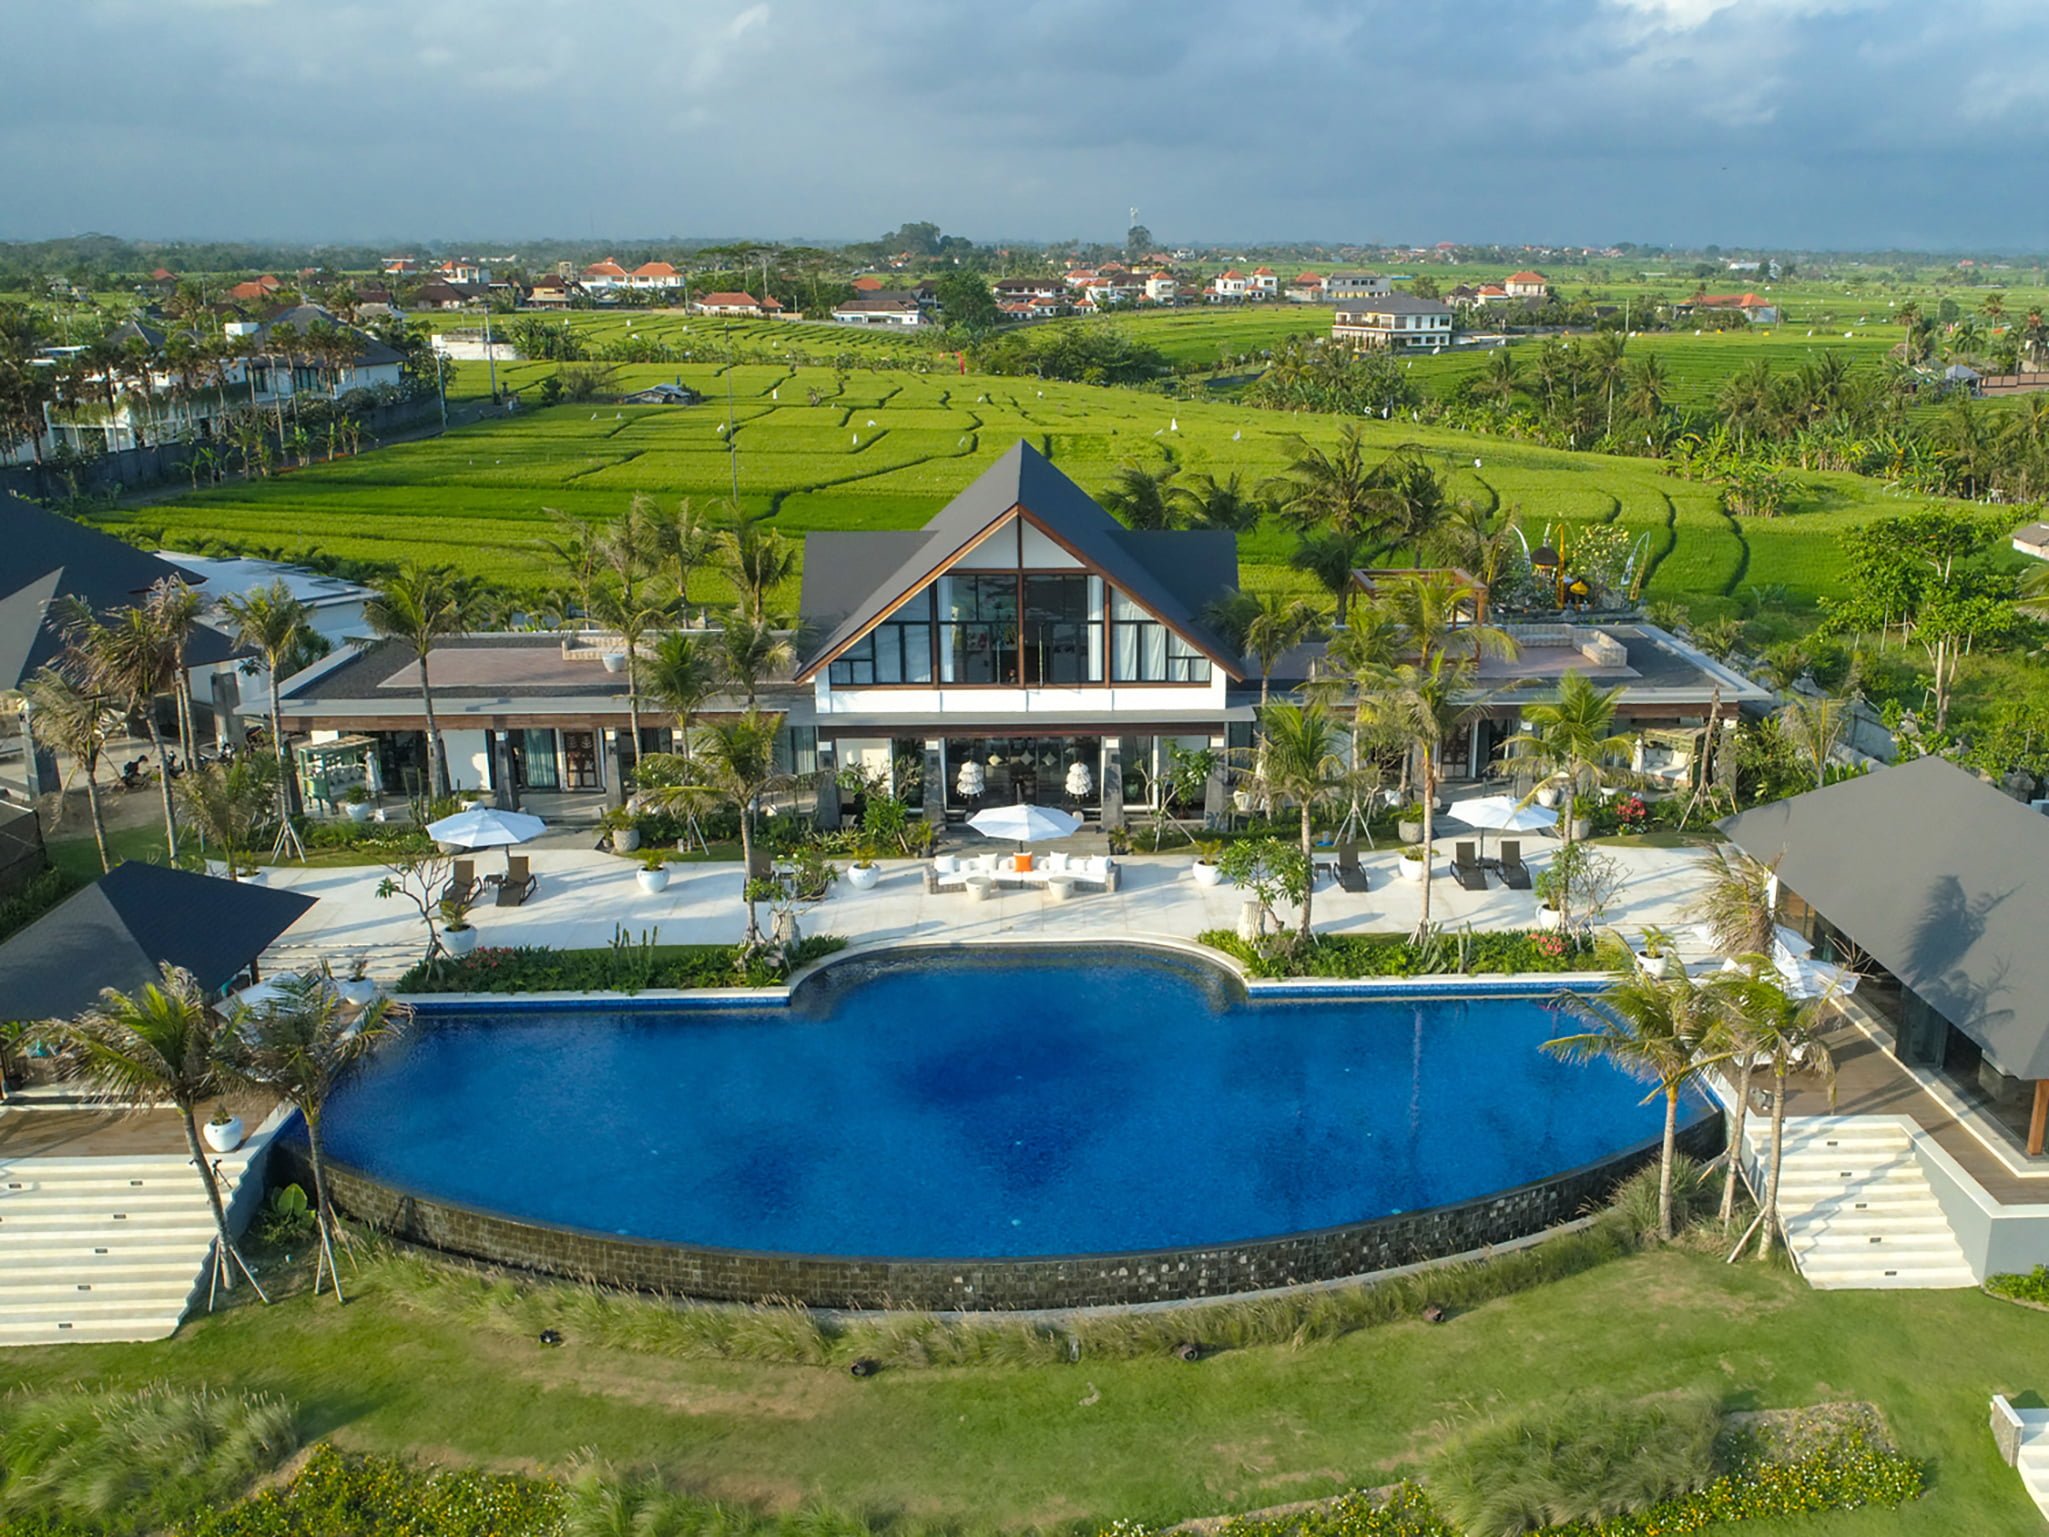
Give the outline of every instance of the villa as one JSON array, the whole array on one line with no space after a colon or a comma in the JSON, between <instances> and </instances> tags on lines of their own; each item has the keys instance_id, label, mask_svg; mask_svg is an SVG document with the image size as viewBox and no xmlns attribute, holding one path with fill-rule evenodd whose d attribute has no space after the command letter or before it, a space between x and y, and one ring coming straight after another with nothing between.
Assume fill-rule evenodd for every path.
<instances>
[{"instance_id":1,"label":"villa","mask_svg":"<svg viewBox=\"0 0 2049 1537\"><path fill-rule=\"evenodd\" d=\"M1417 298L1407 294L1390 294L1380 297L1339 301L1331 331L1332 339L1370 348L1400 351L1433 351L1448 347L1452 340L1452 310L1441 301Z\"/></svg>"},{"instance_id":2,"label":"villa","mask_svg":"<svg viewBox=\"0 0 2049 1537\"><path fill-rule=\"evenodd\" d=\"M781 313L782 305L770 295L758 298L747 292L716 292L704 295L692 302L691 308L697 315L758 318L775 316Z\"/></svg>"}]
</instances>

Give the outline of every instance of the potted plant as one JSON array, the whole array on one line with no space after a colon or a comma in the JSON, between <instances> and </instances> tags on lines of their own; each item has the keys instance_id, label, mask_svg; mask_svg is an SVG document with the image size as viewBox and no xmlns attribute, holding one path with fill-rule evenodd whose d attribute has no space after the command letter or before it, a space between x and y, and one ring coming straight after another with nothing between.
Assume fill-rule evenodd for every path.
<instances>
[{"instance_id":1,"label":"potted plant","mask_svg":"<svg viewBox=\"0 0 2049 1537\"><path fill-rule=\"evenodd\" d=\"M348 787L342 798L344 812L350 822L363 825L370 820L372 809L372 797L366 784L358 783Z\"/></svg>"},{"instance_id":2,"label":"potted plant","mask_svg":"<svg viewBox=\"0 0 2049 1537\"><path fill-rule=\"evenodd\" d=\"M1400 840L1406 844L1420 844L1423 836L1423 815L1424 809L1420 803L1412 802L1401 806L1396 812L1397 830Z\"/></svg>"},{"instance_id":3,"label":"potted plant","mask_svg":"<svg viewBox=\"0 0 2049 1537\"><path fill-rule=\"evenodd\" d=\"M666 891L671 877L667 867L667 853L659 849L652 849L642 854L639 868L634 875L642 892L654 894Z\"/></svg>"},{"instance_id":4,"label":"potted plant","mask_svg":"<svg viewBox=\"0 0 2049 1537\"><path fill-rule=\"evenodd\" d=\"M839 869L828 860L824 849L816 843L807 843L796 849L793 858L794 867L791 880L792 894L796 900L809 902L822 900L839 873Z\"/></svg>"},{"instance_id":5,"label":"potted plant","mask_svg":"<svg viewBox=\"0 0 2049 1537\"><path fill-rule=\"evenodd\" d=\"M1398 865L1402 878L1418 883L1422 881L1428 862L1429 855L1428 850L1418 845L1403 848Z\"/></svg>"},{"instance_id":6,"label":"potted plant","mask_svg":"<svg viewBox=\"0 0 2049 1537\"><path fill-rule=\"evenodd\" d=\"M379 991L379 984L367 977L367 957L359 955L354 958L347 977L334 983L337 994L345 1004L355 1007L364 1007L375 1001Z\"/></svg>"},{"instance_id":7,"label":"potted plant","mask_svg":"<svg viewBox=\"0 0 2049 1537\"><path fill-rule=\"evenodd\" d=\"M460 958L469 955L475 948L478 941L477 929L467 923L467 915L473 904L473 899L462 896L452 896L441 899L437 904L442 926L441 935L443 946L451 956Z\"/></svg>"},{"instance_id":8,"label":"potted plant","mask_svg":"<svg viewBox=\"0 0 2049 1537\"><path fill-rule=\"evenodd\" d=\"M1682 967L1676 952L1672 935L1661 928L1647 925L1644 930L1641 948L1635 951L1636 962L1645 973L1655 979L1670 979L1680 974Z\"/></svg>"},{"instance_id":9,"label":"potted plant","mask_svg":"<svg viewBox=\"0 0 2049 1537\"><path fill-rule=\"evenodd\" d=\"M1195 841L1196 855L1192 867L1194 881L1201 887L1215 887L1222 881L1222 870L1216 859L1224 846L1222 840L1208 839Z\"/></svg>"},{"instance_id":10,"label":"potted plant","mask_svg":"<svg viewBox=\"0 0 2049 1537\"><path fill-rule=\"evenodd\" d=\"M1581 793L1573 796L1570 805L1571 837L1576 841L1586 839L1592 835L1595 815L1601 805L1599 797L1590 793Z\"/></svg>"},{"instance_id":11,"label":"potted plant","mask_svg":"<svg viewBox=\"0 0 2049 1537\"><path fill-rule=\"evenodd\" d=\"M1536 925L1539 930L1555 930L1563 927L1563 904L1567 888L1567 862L1562 856L1553 860L1534 877L1533 890L1539 902Z\"/></svg>"},{"instance_id":12,"label":"potted plant","mask_svg":"<svg viewBox=\"0 0 2049 1537\"><path fill-rule=\"evenodd\" d=\"M212 1117L202 1130L208 1145L214 1152L224 1154L233 1152L243 1143L245 1130L244 1124L239 1117L231 1115L224 1105L218 1107Z\"/></svg>"},{"instance_id":13,"label":"potted plant","mask_svg":"<svg viewBox=\"0 0 2049 1537\"><path fill-rule=\"evenodd\" d=\"M640 843L640 831L636 814L630 808L620 807L607 811L600 820L600 825L609 833L609 841L614 852L624 854L636 851Z\"/></svg>"},{"instance_id":14,"label":"potted plant","mask_svg":"<svg viewBox=\"0 0 2049 1537\"><path fill-rule=\"evenodd\" d=\"M863 836L854 846L854 856L847 872L849 883L854 889L863 891L873 889L879 881L881 871L876 859L877 848L873 840Z\"/></svg>"}]
</instances>

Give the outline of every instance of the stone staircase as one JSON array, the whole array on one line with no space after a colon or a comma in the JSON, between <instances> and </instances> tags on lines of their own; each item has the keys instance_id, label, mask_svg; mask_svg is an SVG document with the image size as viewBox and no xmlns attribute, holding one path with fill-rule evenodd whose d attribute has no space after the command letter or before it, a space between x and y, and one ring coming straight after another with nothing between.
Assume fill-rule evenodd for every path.
<instances>
[{"instance_id":1,"label":"stone staircase","mask_svg":"<svg viewBox=\"0 0 2049 1537\"><path fill-rule=\"evenodd\" d=\"M1816 1289L1963 1288L1978 1282L1921 1168L1906 1129L1891 1121L1874 1117L1826 1116L1788 1118L1779 1192L1781 1219L1789 1249L1804 1278ZM1754 1115L1746 1120L1746 1136L1755 1169L1762 1169L1770 1154L1769 1120Z\"/></svg>"},{"instance_id":2,"label":"stone staircase","mask_svg":"<svg viewBox=\"0 0 2049 1537\"><path fill-rule=\"evenodd\" d=\"M148 1154L127 1156L35 1157L0 1160L0 1345L154 1340L170 1336L193 1301L204 1296L215 1229L204 1190L186 1155ZM258 1150L249 1145L216 1159L225 1201L231 1201Z\"/></svg>"},{"instance_id":3,"label":"stone staircase","mask_svg":"<svg viewBox=\"0 0 2049 1537\"><path fill-rule=\"evenodd\" d=\"M2012 1410L2012 1415L2020 1421L2019 1454L2015 1466L2029 1495L2045 1518L2049 1518L2049 1408Z\"/></svg>"}]
</instances>

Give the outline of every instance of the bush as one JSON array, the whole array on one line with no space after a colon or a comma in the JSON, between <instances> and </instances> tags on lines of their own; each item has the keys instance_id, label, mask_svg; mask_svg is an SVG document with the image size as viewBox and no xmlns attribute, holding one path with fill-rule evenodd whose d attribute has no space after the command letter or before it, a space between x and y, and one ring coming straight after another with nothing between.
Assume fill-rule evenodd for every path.
<instances>
[{"instance_id":1,"label":"bush","mask_svg":"<svg viewBox=\"0 0 2049 1537\"><path fill-rule=\"evenodd\" d=\"M1604 1521L1704 1488L1713 1477L1719 1413L1708 1399L1691 1397L1634 1403L1593 1395L1576 1395L1491 1422L1464 1433L1433 1461L1429 1482L1436 1503L1454 1523L1478 1537L1503 1537L1567 1523Z\"/></svg>"},{"instance_id":2,"label":"bush","mask_svg":"<svg viewBox=\"0 0 2049 1537\"><path fill-rule=\"evenodd\" d=\"M74 1387L0 1400L0 1508L8 1531L33 1531L40 1520L47 1529L119 1534L154 1531L233 1497L284 1461L299 1444L296 1416L290 1405L266 1395L226 1393L158 1385L120 1391Z\"/></svg>"},{"instance_id":3,"label":"bush","mask_svg":"<svg viewBox=\"0 0 2049 1537\"><path fill-rule=\"evenodd\" d=\"M396 985L398 993L482 993L511 994L546 991L635 992L647 988L715 988L770 985L786 974L845 947L844 938L814 935L798 941L785 951L786 972L760 953L745 962L738 947L714 945L654 945L650 934L635 942L623 935L609 948L559 949L548 947L482 947L463 957L446 957L413 966Z\"/></svg>"},{"instance_id":4,"label":"bush","mask_svg":"<svg viewBox=\"0 0 2049 1537\"><path fill-rule=\"evenodd\" d=\"M307 852L348 850L376 859L392 855L432 853L436 846L434 841L423 829L409 823L385 824L373 822L357 823L345 820L303 819L297 825Z\"/></svg>"},{"instance_id":5,"label":"bush","mask_svg":"<svg viewBox=\"0 0 2049 1537\"><path fill-rule=\"evenodd\" d=\"M52 868L40 872L31 878L20 891L0 903L0 939L31 923L83 886L84 882L64 870Z\"/></svg>"},{"instance_id":6,"label":"bush","mask_svg":"<svg viewBox=\"0 0 2049 1537\"><path fill-rule=\"evenodd\" d=\"M2014 1300L2029 1302L2049 1307L2049 1268L2038 1264L2032 1272L2023 1274L1996 1274L1987 1278L1985 1288L1994 1295Z\"/></svg>"},{"instance_id":7,"label":"bush","mask_svg":"<svg viewBox=\"0 0 2049 1537\"><path fill-rule=\"evenodd\" d=\"M1602 968L1596 944L1588 936L1550 931L1439 931L1420 943L1409 937L1386 935L1320 935L1288 952L1269 954L1255 949L1229 930L1209 930L1197 935L1198 942L1234 957L1254 977L1269 978L1298 976L1332 978L1398 977L1427 975L1551 973Z\"/></svg>"},{"instance_id":8,"label":"bush","mask_svg":"<svg viewBox=\"0 0 2049 1537\"><path fill-rule=\"evenodd\" d=\"M199 1516L180 1529L180 1537L359 1537L372 1533L408 1533L420 1537L538 1537L558 1531L564 1502L562 1486L549 1480L468 1470L420 1469L393 1458L346 1456L323 1442L288 1486L267 1490L243 1503Z\"/></svg>"},{"instance_id":9,"label":"bush","mask_svg":"<svg viewBox=\"0 0 2049 1537\"><path fill-rule=\"evenodd\" d=\"M1626 1180L1609 1200L1609 1207L1639 1240L1649 1242L1659 1233L1659 1167L1653 1162ZM1684 1232L1692 1223L1718 1206L1719 1189L1707 1166L1681 1153L1675 1156L1673 1172L1673 1212L1675 1232Z\"/></svg>"}]
</instances>

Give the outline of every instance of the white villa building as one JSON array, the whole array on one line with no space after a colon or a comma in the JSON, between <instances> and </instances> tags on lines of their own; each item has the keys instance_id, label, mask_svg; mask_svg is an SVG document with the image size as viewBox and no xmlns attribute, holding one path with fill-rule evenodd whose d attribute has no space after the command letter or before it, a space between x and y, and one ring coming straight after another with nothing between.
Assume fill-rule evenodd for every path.
<instances>
[{"instance_id":1,"label":"white villa building","mask_svg":"<svg viewBox=\"0 0 2049 1537\"><path fill-rule=\"evenodd\" d=\"M1401 351L1432 351L1449 347L1452 341L1452 309L1439 300L1422 299L1406 294L1390 294L1374 298L1339 301L1331 330L1332 339L1362 346Z\"/></svg>"}]
</instances>

